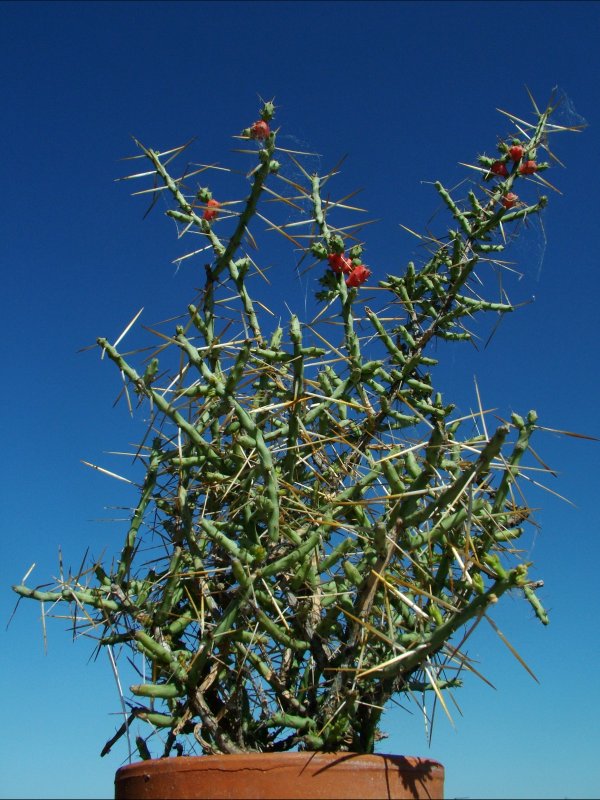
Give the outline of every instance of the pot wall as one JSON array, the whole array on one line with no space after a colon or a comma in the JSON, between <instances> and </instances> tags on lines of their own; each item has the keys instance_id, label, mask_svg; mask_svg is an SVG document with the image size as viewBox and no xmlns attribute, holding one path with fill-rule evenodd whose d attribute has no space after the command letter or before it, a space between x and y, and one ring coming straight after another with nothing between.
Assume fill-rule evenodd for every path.
<instances>
[{"instance_id":1,"label":"pot wall","mask_svg":"<svg viewBox=\"0 0 600 800\"><path fill-rule=\"evenodd\" d=\"M360 755L346 752L336 753L286 753L219 755L160 759L140 762L120 768L115 777L115 800L173 799L220 800L285 800L352 799L395 798L417 800L424 798L443 798L444 767L437 762L420 758L386 755Z\"/></svg>"}]
</instances>

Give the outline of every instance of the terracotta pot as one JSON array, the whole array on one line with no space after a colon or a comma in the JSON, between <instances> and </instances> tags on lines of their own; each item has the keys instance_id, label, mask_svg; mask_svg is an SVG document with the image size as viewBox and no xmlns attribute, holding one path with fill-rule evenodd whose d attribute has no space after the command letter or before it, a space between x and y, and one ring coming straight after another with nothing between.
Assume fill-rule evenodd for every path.
<instances>
[{"instance_id":1,"label":"terracotta pot","mask_svg":"<svg viewBox=\"0 0 600 800\"><path fill-rule=\"evenodd\" d=\"M119 768L115 778L115 800L141 800L145 798L213 800L219 799L244 800L255 798L262 800L320 799L381 798L443 798L444 767L437 762L428 759L387 755L362 755L345 752L339 753L288 752L263 754L257 753L170 758L139 762Z\"/></svg>"}]
</instances>

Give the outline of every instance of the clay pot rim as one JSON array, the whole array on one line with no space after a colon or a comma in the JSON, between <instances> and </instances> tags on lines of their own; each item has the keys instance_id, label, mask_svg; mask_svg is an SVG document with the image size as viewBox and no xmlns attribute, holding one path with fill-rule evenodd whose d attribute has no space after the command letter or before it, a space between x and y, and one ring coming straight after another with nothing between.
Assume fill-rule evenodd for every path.
<instances>
[{"instance_id":1,"label":"clay pot rim","mask_svg":"<svg viewBox=\"0 0 600 800\"><path fill-rule=\"evenodd\" d=\"M364 770L381 769L382 761L389 768L399 768L417 773L434 773L445 770L440 762L429 758L382 753L364 754L347 751L330 752L314 751L291 752L289 751L264 753L252 751L238 754L229 754L178 756L137 761L120 767L116 773L116 777L146 772L150 769L156 771L176 769L183 772L210 769L270 769L268 762L273 761L273 766L292 765L320 766L316 773L332 768L337 764L352 764L352 769Z\"/></svg>"}]
</instances>

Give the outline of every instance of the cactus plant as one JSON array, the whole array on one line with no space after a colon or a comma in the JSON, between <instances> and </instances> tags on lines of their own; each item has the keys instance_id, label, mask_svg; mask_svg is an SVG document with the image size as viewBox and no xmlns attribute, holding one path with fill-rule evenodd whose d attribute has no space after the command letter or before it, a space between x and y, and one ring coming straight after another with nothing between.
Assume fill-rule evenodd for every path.
<instances>
[{"instance_id":1,"label":"cactus plant","mask_svg":"<svg viewBox=\"0 0 600 800\"><path fill-rule=\"evenodd\" d=\"M393 697L431 691L445 708L445 696L473 666L462 645L490 607L509 591L521 594L544 624L548 619L517 543L531 512L517 494L517 481L537 420L534 410L489 430L484 413L461 417L436 387L437 355L470 342L475 318L514 311L507 298L490 299L479 271L493 268L519 222L539 214L548 201L545 194L515 206L517 185L522 196L551 185L541 176L550 164L536 162L536 171L518 169L519 157L548 147L548 136L568 129L551 123L551 106L529 123L507 114L519 132L519 147L501 142L500 153L510 152L514 169L485 154L469 167L474 178L466 200L457 199L439 182L434 185L453 221L443 240L422 236L430 256L387 276L378 264L363 264L366 245L348 216L358 211L345 201L324 198L334 174L310 174L298 154L279 145L274 103L264 103L259 118L238 137L255 162L249 173L250 187L243 203L213 199L211 188L193 187L194 172L173 173L172 162L185 148L159 152L135 141L148 167L132 177L148 178L173 201L166 214L210 256L199 301L187 308L179 325L136 356L99 337L98 345L124 379L126 390L145 402L151 423L137 453L145 466L145 477L116 564L95 563L51 589L14 586L19 596L84 608L88 629L105 646L141 657L148 666L145 682L131 686L130 717L105 746L105 753L136 719L148 723L148 735L137 738L140 757L177 752L229 753L294 749L373 752L384 708ZM265 275L251 247L250 226L262 221L299 253L320 281L315 317L303 320L295 312L281 325L254 291Z\"/></svg>"}]
</instances>

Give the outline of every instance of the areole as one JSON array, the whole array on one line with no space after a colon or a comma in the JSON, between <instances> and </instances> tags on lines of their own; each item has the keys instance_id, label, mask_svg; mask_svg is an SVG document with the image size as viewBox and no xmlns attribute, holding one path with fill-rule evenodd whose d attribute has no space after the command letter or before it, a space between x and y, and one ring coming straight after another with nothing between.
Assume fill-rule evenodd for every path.
<instances>
[{"instance_id":1,"label":"areole","mask_svg":"<svg viewBox=\"0 0 600 800\"><path fill-rule=\"evenodd\" d=\"M228 799L233 800L249 800L253 798L264 800L312 800L393 798L417 800L443 798L444 768L437 761L421 758L379 754L365 755L352 753L288 752L284 753L252 753L157 759L134 763L120 768L115 777L115 800L140 800L160 798L166 800L173 798L204 800Z\"/></svg>"}]
</instances>

